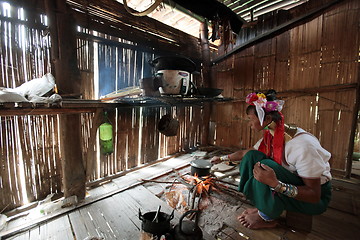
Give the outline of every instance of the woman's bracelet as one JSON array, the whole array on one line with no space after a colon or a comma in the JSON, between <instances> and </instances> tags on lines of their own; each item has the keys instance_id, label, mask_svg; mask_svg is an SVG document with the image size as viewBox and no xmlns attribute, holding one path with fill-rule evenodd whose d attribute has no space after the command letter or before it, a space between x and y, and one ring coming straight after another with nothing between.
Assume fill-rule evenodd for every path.
<instances>
[{"instance_id":1,"label":"woman's bracelet","mask_svg":"<svg viewBox=\"0 0 360 240\"><path fill-rule=\"evenodd\" d=\"M297 186L291 184L287 184L280 181L278 181L278 185L274 188L270 188L274 191L285 195L289 197L294 198L298 195L298 190Z\"/></svg>"},{"instance_id":2,"label":"woman's bracelet","mask_svg":"<svg viewBox=\"0 0 360 240\"><path fill-rule=\"evenodd\" d=\"M220 157L220 160L223 161L230 161L230 155L224 155Z\"/></svg>"}]
</instances>

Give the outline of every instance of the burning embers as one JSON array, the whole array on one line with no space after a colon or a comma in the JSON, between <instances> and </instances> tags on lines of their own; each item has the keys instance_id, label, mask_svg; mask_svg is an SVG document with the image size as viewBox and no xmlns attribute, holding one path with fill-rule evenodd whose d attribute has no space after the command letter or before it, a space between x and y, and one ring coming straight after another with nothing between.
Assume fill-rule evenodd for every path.
<instances>
[{"instance_id":1,"label":"burning embers","mask_svg":"<svg viewBox=\"0 0 360 240\"><path fill-rule=\"evenodd\" d=\"M198 177L196 172L194 176L186 174L187 175L181 175L177 172L176 178L169 191L165 194L165 198L167 202L170 206L183 212L190 210L202 210L206 208L211 202L210 195L212 191L219 191L223 188L227 188L227 187L217 182L216 178L210 175L206 176ZM181 183L176 185L175 183Z\"/></svg>"}]
</instances>

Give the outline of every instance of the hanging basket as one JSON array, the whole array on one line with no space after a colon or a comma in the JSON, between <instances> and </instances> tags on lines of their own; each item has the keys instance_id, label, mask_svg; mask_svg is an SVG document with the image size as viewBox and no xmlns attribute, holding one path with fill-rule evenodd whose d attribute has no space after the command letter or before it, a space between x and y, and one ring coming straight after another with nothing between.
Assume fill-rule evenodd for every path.
<instances>
[{"instance_id":1,"label":"hanging basket","mask_svg":"<svg viewBox=\"0 0 360 240\"><path fill-rule=\"evenodd\" d=\"M166 136L176 136L179 126L179 121L173 118L172 117L171 115L167 114L160 119L160 120L158 124L158 131Z\"/></svg>"}]
</instances>

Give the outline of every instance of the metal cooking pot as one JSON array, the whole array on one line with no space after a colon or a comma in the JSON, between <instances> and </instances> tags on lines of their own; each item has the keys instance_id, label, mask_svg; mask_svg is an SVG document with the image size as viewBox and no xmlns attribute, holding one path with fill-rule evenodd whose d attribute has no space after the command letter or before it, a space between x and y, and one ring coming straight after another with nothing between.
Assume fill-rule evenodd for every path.
<instances>
[{"instance_id":1,"label":"metal cooking pot","mask_svg":"<svg viewBox=\"0 0 360 240\"><path fill-rule=\"evenodd\" d=\"M175 226L174 231L174 239L177 240L201 240L203 239L203 235L202 231L198 225L197 223L198 221L198 217L199 211L193 210L191 210L186 212L180 217L179 224ZM195 222L189 221L183 221L184 217L194 212L197 214Z\"/></svg>"},{"instance_id":2,"label":"metal cooking pot","mask_svg":"<svg viewBox=\"0 0 360 240\"><path fill-rule=\"evenodd\" d=\"M194 177L195 173L198 177L206 176L210 175L210 170L212 166L212 165L209 161L201 159L197 159L199 160L194 160L190 162L191 168L191 175L193 175Z\"/></svg>"},{"instance_id":3,"label":"metal cooking pot","mask_svg":"<svg viewBox=\"0 0 360 240\"><path fill-rule=\"evenodd\" d=\"M148 212L142 215L140 209L139 210L139 218L142 222L141 226L143 231L159 236L163 235L169 232L171 228L170 225L170 221L173 219L174 215L174 209L170 215L160 211L156 211Z\"/></svg>"},{"instance_id":4,"label":"metal cooking pot","mask_svg":"<svg viewBox=\"0 0 360 240\"><path fill-rule=\"evenodd\" d=\"M178 131L179 125L179 121L173 118L172 117L170 114L165 114L167 115L162 116L160 120L159 119L158 128L159 132L165 135L166 136L176 136Z\"/></svg>"}]
</instances>

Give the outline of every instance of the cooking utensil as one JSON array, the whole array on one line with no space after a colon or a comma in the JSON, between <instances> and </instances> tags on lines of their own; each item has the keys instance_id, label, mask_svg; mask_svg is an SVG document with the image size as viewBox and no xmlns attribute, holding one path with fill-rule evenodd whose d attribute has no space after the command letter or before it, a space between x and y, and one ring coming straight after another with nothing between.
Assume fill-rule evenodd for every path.
<instances>
[{"instance_id":1,"label":"cooking utensil","mask_svg":"<svg viewBox=\"0 0 360 240\"><path fill-rule=\"evenodd\" d=\"M212 166L212 165L209 161L201 159L197 159L190 162L191 168L191 175L196 175L199 177L206 176L210 175L210 170Z\"/></svg>"},{"instance_id":2,"label":"cooking utensil","mask_svg":"<svg viewBox=\"0 0 360 240\"><path fill-rule=\"evenodd\" d=\"M142 222L141 227L143 231L159 236L163 235L169 232L171 228L170 225L170 221L173 219L174 215L174 209L170 215L160 211L154 211L148 212L142 215L140 208L139 210L139 218ZM153 221L155 218L156 214L158 214L157 218L158 220L154 222Z\"/></svg>"},{"instance_id":3,"label":"cooking utensil","mask_svg":"<svg viewBox=\"0 0 360 240\"><path fill-rule=\"evenodd\" d=\"M221 94L223 90L224 89L212 88L198 87L197 90L197 95L203 96L206 97L215 97Z\"/></svg>"},{"instance_id":4,"label":"cooking utensil","mask_svg":"<svg viewBox=\"0 0 360 240\"><path fill-rule=\"evenodd\" d=\"M156 222L154 221L158 222L158 216L161 208L161 204L158 208L158 209L153 220L151 221L154 222Z\"/></svg>"},{"instance_id":5,"label":"cooking utensil","mask_svg":"<svg viewBox=\"0 0 360 240\"><path fill-rule=\"evenodd\" d=\"M149 62L150 65L154 68L156 72L160 70L181 70L186 71L190 73L194 72L196 69L196 65L193 61L188 58L180 56L161 56L156 58Z\"/></svg>"},{"instance_id":6,"label":"cooking utensil","mask_svg":"<svg viewBox=\"0 0 360 240\"><path fill-rule=\"evenodd\" d=\"M158 128L159 132L165 135L166 136L173 136L177 135L178 130L179 126L179 121L173 118L171 115L167 114L163 116L162 116L160 120L159 119Z\"/></svg>"},{"instance_id":7,"label":"cooking utensil","mask_svg":"<svg viewBox=\"0 0 360 240\"><path fill-rule=\"evenodd\" d=\"M175 226L174 231L174 239L177 240L202 240L203 235L201 230L197 223L198 221L198 217L199 211L195 210L191 210L186 212L181 216L179 220L179 224ZM188 215L193 213L197 213L196 214L195 222L191 221L183 221L183 219Z\"/></svg>"}]
</instances>

